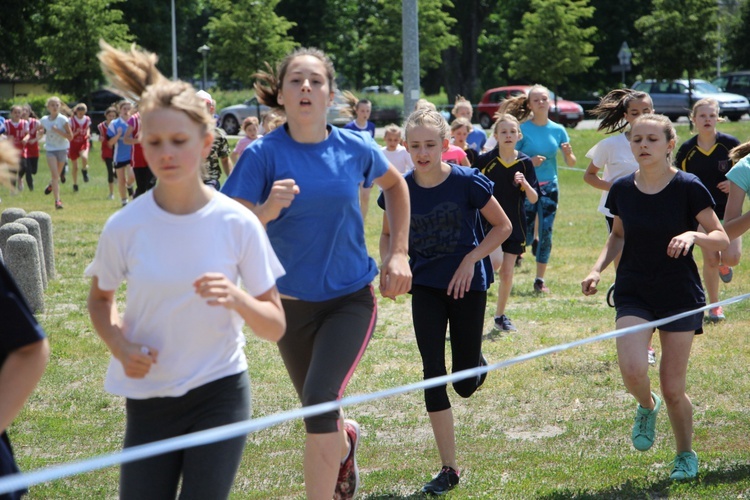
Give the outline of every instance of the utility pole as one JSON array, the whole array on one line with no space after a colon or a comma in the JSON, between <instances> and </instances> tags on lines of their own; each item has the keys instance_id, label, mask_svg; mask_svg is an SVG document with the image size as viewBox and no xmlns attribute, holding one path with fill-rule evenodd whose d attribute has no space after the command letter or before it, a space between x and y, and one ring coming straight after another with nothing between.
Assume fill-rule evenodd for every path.
<instances>
[{"instance_id":1,"label":"utility pole","mask_svg":"<svg viewBox=\"0 0 750 500\"><path fill-rule=\"evenodd\" d=\"M415 103L420 97L420 77L419 54L418 9L417 4L417 0L402 0L402 50L404 95L404 117L406 118L413 110Z\"/></svg>"}]
</instances>

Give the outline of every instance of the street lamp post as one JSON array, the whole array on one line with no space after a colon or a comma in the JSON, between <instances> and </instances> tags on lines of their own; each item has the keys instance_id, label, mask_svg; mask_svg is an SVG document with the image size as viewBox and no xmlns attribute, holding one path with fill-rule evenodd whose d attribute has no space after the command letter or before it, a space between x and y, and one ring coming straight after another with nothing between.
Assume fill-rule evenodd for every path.
<instances>
[{"instance_id":1,"label":"street lamp post","mask_svg":"<svg viewBox=\"0 0 750 500\"><path fill-rule=\"evenodd\" d=\"M198 53L201 53L203 60L203 68L202 89L204 90L206 89L207 79L207 56L210 51L210 47L205 44L198 49Z\"/></svg>"}]
</instances>

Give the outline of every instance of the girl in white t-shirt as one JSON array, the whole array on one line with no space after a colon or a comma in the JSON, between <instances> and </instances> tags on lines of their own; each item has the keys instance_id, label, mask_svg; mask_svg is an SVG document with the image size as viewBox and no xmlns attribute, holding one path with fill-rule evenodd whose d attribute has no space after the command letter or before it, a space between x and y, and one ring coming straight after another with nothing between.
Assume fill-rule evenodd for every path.
<instances>
[{"instance_id":1,"label":"girl in white t-shirt","mask_svg":"<svg viewBox=\"0 0 750 500\"><path fill-rule=\"evenodd\" d=\"M140 96L141 142L149 165L158 181L157 185L106 221L94 259L85 272L92 280L87 306L95 329L112 353L104 388L126 398L125 448L244 420L250 416L250 395L242 325L246 322L257 336L275 342L282 337L286 324L275 281L284 272L257 217L240 204L203 184L200 174L202 159L208 155L213 141L213 119L189 83L168 80L155 68L156 56L134 50L124 53L102 42L101 62L114 87L127 95ZM120 498L174 498L181 482L181 498L227 498L240 462L245 441L245 436L195 448L191 448L121 465ZM122 320L114 297L122 281L127 281L127 303ZM247 291L238 286L240 277Z\"/></svg>"},{"instance_id":2,"label":"girl in white t-shirt","mask_svg":"<svg viewBox=\"0 0 750 500\"><path fill-rule=\"evenodd\" d=\"M63 171L66 163L69 146L73 137L68 118L61 114L62 102L58 97L54 96L48 99L46 104L49 114L42 117L40 121L42 126L39 137L46 136L45 142L46 156L51 176L51 181L44 194L54 193L56 210L63 208L59 193L59 184L61 177L64 182Z\"/></svg>"},{"instance_id":3,"label":"girl in white t-shirt","mask_svg":"<svg viewBox=\"0 0 750 500\"><path fill-rule=\"evenodd\" d=\"M609 134L618 132L622 133L605 138L590 149L586 155L591 161L583 176L584 181L595 188L602 190L598 211L604 215L609 232L611 232L614 218L605 205L610 187L615 180L635 172L638 168L638 164L632 153L627 129L641 115L654 112L652 100L647 93L626 88L611 90L590 113L601 120L597 130ZM656 355L650 340L647 354L649 364L656 364ZM606 300L608 304L614 308L613 298L614 284L609 287ZM619 263L620 254L614 260L615 269ZM598 175L599 169L603 169L602 176Z\"/></svg>"},{"instance_id":4,"label":"girl in white t-shirt","mask_svg":"<svg viewBox=\"0 0 750 500\"><path fill-rule=\"evenodd\" d=\"M388 124L384 130L384 142L387 144L381 148L384 154L391 164L402 174L414 168L410 155L406 149L402 144L402 135L401 128L395 124Z\"/></svg>"}]
</instances>

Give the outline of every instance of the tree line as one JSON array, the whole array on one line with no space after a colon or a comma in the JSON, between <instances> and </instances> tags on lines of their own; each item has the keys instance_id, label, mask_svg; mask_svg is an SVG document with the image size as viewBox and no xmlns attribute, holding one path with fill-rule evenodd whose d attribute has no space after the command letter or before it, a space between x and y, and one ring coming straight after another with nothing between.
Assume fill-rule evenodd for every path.
<instances>
[{"instance_id":1,"label":"tree line","mask_svg":"<svg viewBox=\"0 0 750 500\"><path fill-rule=\"evenodd\" d=\"M718 65L721 70L750 68L750 0L631 0L627 2L599 0L418 0L422 87L428 95L444 90L451 100L457 93L476 100L485 88L510 83L541 83L578 98L630 83L638 78L714 77ZM224 89L251 87L253 73L262 68L265 61L274 62L296 46L316 46L326 51L335 62L341 88L358 89L366 85L401 84L401 0L176 0L178 77L188 80L201 80L204 59L197 49L205 44L211 48L206 57L209 79ZM28 0L4 3L0 24L3 40L0 55L0 81L45 81L53 90L81 97L103 83L96 55L100 37L121 48L133 43L160 55L159 67L167 76L172 74L170 1L145 0ZM618 63L617 52L624 41L633 51L632 66L621 83L622 73L611 68Z\"/></svg>"}]
</instances>

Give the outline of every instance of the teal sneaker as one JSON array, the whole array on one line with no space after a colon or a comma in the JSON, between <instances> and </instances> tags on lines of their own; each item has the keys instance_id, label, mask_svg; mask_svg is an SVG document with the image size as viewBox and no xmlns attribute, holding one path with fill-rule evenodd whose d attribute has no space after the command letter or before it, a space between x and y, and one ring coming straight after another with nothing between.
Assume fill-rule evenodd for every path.
<instances>
[{"instance_id":1,"label":"teal sneaker","mask_svg":"<svg viewBox=\"0 0 750 500\"><path fill-rule=\"evenodd\" d=\"M679 453L673 462L674 466L670 475L670 479L677 481L695 478L697 476L698 468L698 459L697 454L693 451Z\"/></svg>"},{"instance_id":2,"label":"teal sneaker","mask_svg":"<svg viewBox=\"0 0 750 500\"><path fill-rule=\"evenodd\" d=\"M655 430L656 418L661 406L661 400L656 394L652 392L652 397L654 401L655 405L653 410L646 409L639 405L637 411L632 432L632 442L634 447L640 451L648 451L652 446L655 439Z\"/></svg>"}]
</instances>

